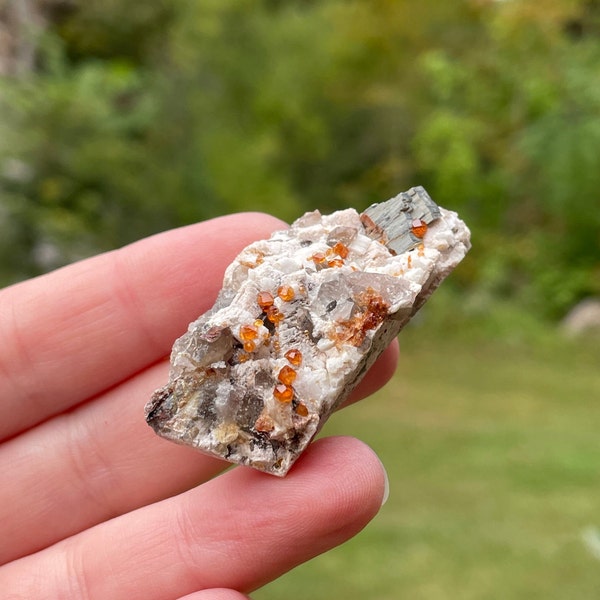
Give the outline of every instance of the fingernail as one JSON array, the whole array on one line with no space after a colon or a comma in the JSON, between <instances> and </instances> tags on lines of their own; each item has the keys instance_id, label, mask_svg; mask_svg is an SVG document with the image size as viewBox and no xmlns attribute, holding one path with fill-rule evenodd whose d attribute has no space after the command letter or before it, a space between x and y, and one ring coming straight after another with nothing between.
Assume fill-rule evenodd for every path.
<instances>
[{"instance_id":1,"label":"fingernail","mask_svg":"<svg viewBox=\"0 0 600 600\"><path fill-rule=\"evenodd\" d=\"M385 467L381 459L379 459L382 469L384 476L384 492L382 497L381 506L385 505L389 497L390 489L389 478Z\"/></svg>"}]
</instances>

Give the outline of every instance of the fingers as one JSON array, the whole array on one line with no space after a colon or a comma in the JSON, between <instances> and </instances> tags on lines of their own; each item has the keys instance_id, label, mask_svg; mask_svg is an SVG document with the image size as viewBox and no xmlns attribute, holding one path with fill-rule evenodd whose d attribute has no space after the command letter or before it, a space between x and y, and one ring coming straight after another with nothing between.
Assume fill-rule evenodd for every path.
<instances>
[{"instance_id":1,"label":"fingers","mask_svg":"<svg viewBox=\"0 0 600 600\"><path fill-rule=\"evenodd\" d=\"M42 549L60 540L106 520L181 492L208 479L229 465L223 462L161 439L145 424L142 407L153 391L167 380L168 365L157 364L91 402L86 403L69 412L49 420L0 446L0 465L10 485L0 486L0 538L12 540L10 544L0 544L0 564ZM375 365L353 398L358 400L360 392L370 392L383 383L395 361L395 352L392 350Z\"/></svg>"},{"instance_id":2,"label":"fingers","mask_svg":"<svg viewBox=\"0 0 600 600\"><path fill-rule=\"evenodd\" d=\"M220 287L224 269L241 249L253 240L269 236L272 231L285 225L274 218L258 214L240 214L221 218L157 235L122 249L80 262L48 275L0 291L0 338L11 342L0 344L0 439L4 439L107 389L167 354L174 339L183 333L188 323L211 306Z\"/></svg>"},{"instance_id":3,"label":"fingers","mask_svg":"<svg viewBox=\"0 0 600 600\"><path fill-rule=\"evenodd\" d=\"M155 388L164 383L167 377L167 364L158 364L96 400L34 428L0 446L0 465L9 485L0 486L0 539L11 539L11 544L0 544L0 564L36 551L94 525L144 505L181 492L211 477L226 467L226 463L161 439L145 424L143 406Z\"/></svg>"},{"instance_id":4,"label":"fingers","mask_svg":"<svg viewBox=\"0 0 600 600\"><path fill-rule=\"evenodd\" d=\"M10 563L0 569L0 589L12 591L15 598L58 597L122 600L155 600L215 588L225 588L247 592L253 590L312 557L343 542L363 528L379 509L384 492L385 476L378 459L369 448L352 438L330 438L316 441L286 478L280 479L245 468L236 468L186 493L119 517L32 555ZM45 579L32 577L31 573L50 573Z\"/></svg>"},{"instance_id":5,"label":"fingers","mask_svg":"<svg viewBox=\"0 0 600 600\"><path fill-rule=\"evenodd\" d=\"M221 588L222 589L210 589L191 594L179 599L180 600L248 600L249 597L234 590Z\"/></svg>"}]
</instances>

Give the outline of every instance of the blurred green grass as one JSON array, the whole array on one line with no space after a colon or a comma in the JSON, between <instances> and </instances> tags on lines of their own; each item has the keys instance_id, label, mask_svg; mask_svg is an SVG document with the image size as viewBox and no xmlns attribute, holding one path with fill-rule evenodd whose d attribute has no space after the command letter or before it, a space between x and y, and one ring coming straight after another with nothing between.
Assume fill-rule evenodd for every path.
<instances>
[{"instance_id":1,"label":"blurred green grass","mask_svg":"<svg viewBox=\"0 0 600 600\"><path fill-rule=\"evenodd\" d=\"M474 334L444 336L427 326L416 325L401 334L402 360L395 378L379 394L340 413L327 426L325 435L352 434L368 442L378 453L388 469L391 485L390 499L375 520L359 536L342 547L317 558L253 595L258 600L284 598L393 600L406 597L426 600L469 599L594 599L600 597L600 384L598 340L585 343L566 340L549 331L541 339L492 339ZM597 535L598 549L590 542Z\"/></svg>"}]
</instances>

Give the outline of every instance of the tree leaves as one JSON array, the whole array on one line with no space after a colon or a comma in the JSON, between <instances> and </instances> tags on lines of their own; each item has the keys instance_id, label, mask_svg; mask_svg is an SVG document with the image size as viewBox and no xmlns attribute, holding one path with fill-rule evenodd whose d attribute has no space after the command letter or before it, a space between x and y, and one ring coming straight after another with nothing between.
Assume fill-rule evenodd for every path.
<instances>
[{"instance_id":1,"label":"tree leaves","mask_svg":"<svg viewBox=\"0 0 600 600\"><path fill-rule=\"evenodd\" d=\"M600 292L597 274L600 257L598 191L600 184L600 44L593 33L600 16L599 3L582 0L460 0L450 3L427 0L418 3L388 0L301 2L226 0L163 0L143 6L119 0L93 0L58 15L40 39L36 70L18 79L3 78L0 90L0 228L9 232L0 243L4 282L39 272L83 255L120 245L160 229L237 210L264 210L289 220L314 207L326 211L350 205L359 209L418 183L426 185L439 203L461 211L475 232L469 283L499 290L555 316L579 297ZM521 239L535 240L523 253ZM511 257L496 269L498 255ZM556 293L560 280L569 293Z\"/></svg>"}]
</instances>

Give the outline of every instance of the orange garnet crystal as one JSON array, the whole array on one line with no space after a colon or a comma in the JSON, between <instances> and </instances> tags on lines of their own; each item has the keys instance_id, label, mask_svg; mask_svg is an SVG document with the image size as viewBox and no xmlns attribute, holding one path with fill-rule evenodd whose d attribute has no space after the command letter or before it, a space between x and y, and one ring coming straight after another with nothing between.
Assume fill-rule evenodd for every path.
<instances>
[{"instance_id":1,"label":"orange garnet crystal","mask_svg":"<svg viewBox=\"0 0 600 600\"><path fill-rule=\"evenodd\" d=\"M346 259L349 253L349 249L343 243L339 242L337 242L332 248L333 252L338 255L341 259Z\"/></svg>"},{"instance_id":2,"label":"orange garnet crystal","mask_svg":"<svg viewBox=\"0 0 600 600\"><path fill-rule=\"evenodd\" d=\"M249 353L254 351L255 349L256 351L256 345L254 341L249 340L244 342L243 346L245 351Z\"/></svg>"},{"instance_id":3,"label":"orange garnet crystal","mask_svg":"<svg viewBox=\"0 0 600 600\"><path fill-rule=\"evenodd\" d=\"M310 259L311 260L317 265L321 265L325 263L327 259L326 255L322 252L318 252L313 255Z\"/></svg>"},{"instance_id":4,"label":"orange garnet crystal","mask_svg":"<svg viewBox=\"0 0 600 600\"><path fill-rule=\"evenodd\" d=\"M294 392L291 386L283 384L278 384L274 389L273 394L276 399L280 402L285 403L289 403L293 400Z\"/></svg>"},{"instance_id":5,"label":"orange garnet crystal","mask_svg":"<svg viewBox=\"0 0 600 600\"><path fill-rule=\"evenodd\" d=\"M274 298L271 293L264 291L258 292L257 300L259 307L264 311L273 306L274 302Z\"/></svg>"},{"instance_id":6,"label":"orange garnet crystal","mask_svg":"<svg viewBox=\"0 0 600 600\"><path fill-rule=\"evenodd\" d=\"M414 219L411 225L411 230L412 234L418 238L422 239L427 231L428 227L426 223L419 219Z\"/></svg>"},{"instance_id":7,"label":"orange garnet crystal","mask_svg":"<svg viewBox=\"0 0 600 600\"><path fill-rule=\"evenodd\" d=\"M284 315L276 307L272 306L266 310L267 319L276 326L284 319Z\"/></svg>"},{"instance_id":8,"label":"orange garnet crystal","mask_svg":"<svg viewBox=\"0 0 600 600\"><path fill-rule=\"evenodd\" d=\"M304 417L308 416L309 412L307 408L304 404L300 403L296 406L295 411L299 416Z\"/></svg>"},{"instance_id":9,"label":"orange garnet crystal","mask_svg":"<svg viewBox=\"0 0 600 600\"><path fill-rule=\"evenodd\" d=\"M278 380L282 383L289 386L292 385L296 378L297 374L295 370L289 366L285 365L280 371L278 375Z\"/></svg>"},{"instance_id":10,"label":"orange garnet crystal","mask_svg":"<svg viewBox=\"0 0 600 600\"><path fill-rule=\"evenodd\" d=\"M289 349L284 355L287 360L294 366L300 366L302 362L302 354L299 350L295 349Z\"/></svg>"},{"instance_id":11,"label":"orange garnet crystal","mask_svg":"<svg viewBox=\"0 0 600 600\"><path fill-rule=\"evenodd\" d=\"M277 289L277 294L282 301L288 302L292 300L295 296L294 289L290 286L286 285L282 285Z\"/></svg>"},{"instance_id":12,"label":"orange garnet crystal","mask_svg":"<svg viewBox=\"0 0 600 600\"><path fill-rule=\"evenodd\" d=\"M245 342L255 340L258 336L258 328L253 325L243 325L240 327L239 336L241 341Z\"/></svg>"}]
</instances>

